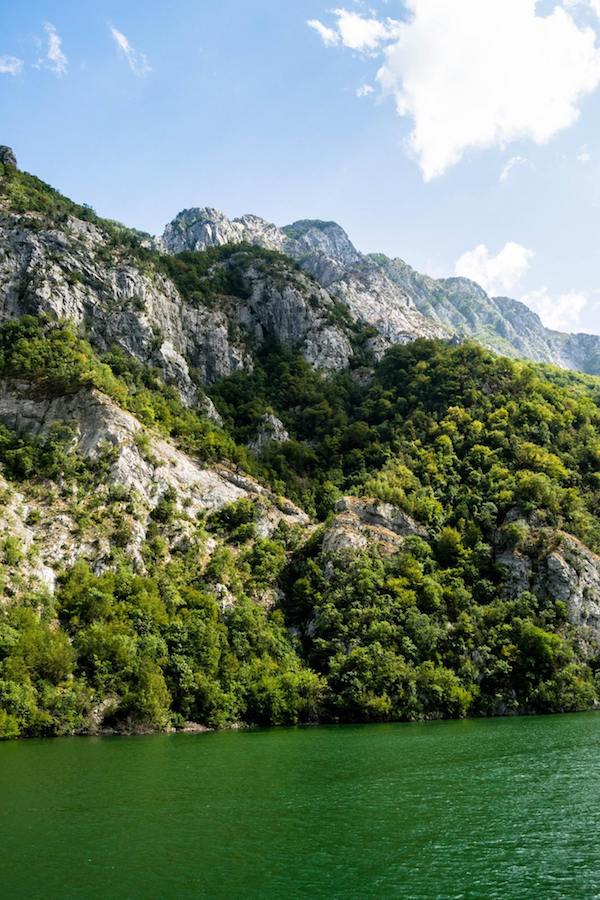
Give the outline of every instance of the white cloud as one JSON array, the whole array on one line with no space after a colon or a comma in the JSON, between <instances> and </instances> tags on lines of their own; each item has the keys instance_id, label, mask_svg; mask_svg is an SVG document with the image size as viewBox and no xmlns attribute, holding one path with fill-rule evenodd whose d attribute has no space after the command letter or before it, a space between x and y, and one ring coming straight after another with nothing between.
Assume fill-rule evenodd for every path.
<instances>
[{"instance_id":1,"label":"white cloud","mask_svg":"<svg viewBox=\"0 0 600 900\"><path fill-rule=\"evenodd\" d=\"M50 23L45 23L44 28L47 38L47 44L46 59L39 62L60 77L67 73L68 60L62 49L62 41L54 26Z\"/></svg>"},{"instance_id":2,"label":"white cloud","mask_svg":"<svg viewBox=\"0 0 600 900\"><path fill-rule=\"evenodd\" d=\"M517 166L526 164L527 160L525 157L516 155L510 158L503 167L500 174L499 179L502 182L506 182L508 179L512 170Z\"/></svg>"},{"instance_id":3,"label":"white cloud","mask_svg":"<svg viewBox=\"0 0 600 900\"><path fill-rule=\"evenodd\" d=\"M326 46L335 46L341 44L345 47L366 54L372 54L379 49L381 45L395 38L399 32L399 23L392 19L381 20L371 17L363 16L356 12L341 8L332 11L337 20L333 28L325 25L317 19L309 20L307 25L317 31Z\"/></svg>"},{"instance_id":4,"label":"white cloud","mask_svg":"<svg viewBox=\"0 0 600 900\"><path fill-rule=\"evenodd\" d=\"M326 26L317 19L311 19L313 20L308 20L306 24L317 32L326 46L334 46L340 43L340 36L336 30Z\"/></svg>"},{"instance_id":5,"label":"white cloud","mask_svg":"<svg viewBox=\"0 0 600 900\"><path fill-rule=\"evenodd\" d=\"M136 50L130 43L126 36L115 28L111 26L111 34L117 46L124 56L131 70L138 76L144 76L151 71L151 67L148 62L146 55L141 52Z\"/></svg>"},{"instance_id":6,"label":"white cloud","mask_svg":"<svg viewBox=\"0 0 600 900\"><path fill-rule=\"evenodd\" d=\"M374 93L374 87L369 84L363 84L356 89L356 96L360 98L368 96Z\"/></svg>"},{"instance_id":7,"label":"white cloud","mask_svg":"<svg viewBox=\"0 0 600 900\"><path fill-rule=\"evenodd\" d=\"M337 28L343 45L348 48L362 52L371 52L377 50L384 43L396 37L399 33L400 23L390 19L383 21L373 18L366 18L357 13L341 8L333 11L337 19Z\"/></svg>"},{"instance_id":8,"label":"white cloud","mask_svg":"<svg viewBox=\"0 0 600 900\"><path fill-rule=\"evenodd\" d=\"M522 301L537 313L547 327L561 331L576 331L580 326L582 314L588 303L589 298L585 293L573 291L556 296L551 295L545 286L522 297Z\"/></svg>"},{"instance_id":9,"label":"white cloud","mask_svg":"<svg viewBox=\"0 0 600 900\"><path fill-rule=\"evenodd\" d=\"M514 289L528 269L534 254L532 250L514 242L507 242L496 256L492 256L486 245L482 244L463 254L457 261L455 265L455 272L457 276L468 278L478 283L489 294L493 296L509 292Z\"/></svg>"},{"instance_id":10,"label":"white cloud","mask_svg":"<svg viewBox=\"0 0 600 900\"><path fill-rule=\"evenodd\" d=\"M577 22L567 9L583 3L600 13L600 0L564 0L547 15L538 14L540 0L405 0L408 20L380 19L343 8L331 11L336 21L332 28L315 19L307 23L318 32L327 46L341 46L372 56L382 53L385 59L376 76L384 90L394 97L398 114L412 118L414 125L409 141L426 181L441 175L471 148L503 147L513 141L527 139L541 145L578 120L580 100L600 85L600 53L593 28Z\"/></svg>"},{"instance_id":11,"label":"white cloud","mask_svg":"<svg viewBox=\"0 0 600 900\"><path fill-rule=\"evenodd\" d=\"M7 74L16 75L21 72L24 64L21 59L11 56L0 56L0 74Z\"/></svg>"},{"instance_id":12,"label":"white cloud","mask_svg":"<svg viewBox=\"0 0 600 900\"><path fill-rule=\"evenodd\" d=\"M486 245L480 245L462 255L455 265L455 275L468 278L480 284L490 296L511 295L529 268L534 254L530 249L513 242L508 242L496 256L492 256ZM550 293L545 286L524 295L516 294L523 302L539 315L545 326L560 331L575 331L582 328L582 317L588 306L590 298L588 294L578 291L572 291L556 295Z\"/></svg>"},{"instance_id":13,"label":"white cloud","mask_svg":"<svg viewBox=\"0 0 600 900\"><path fill-rule=\"evenodd\" d=\"M541 145L578 119L580 99L600 84L600 51L595 45L595 31L581 26L559 5L547 16L537 15L536 0L426 0L406 0L412 17L396 27L396 39L384 49L385 61L377 76L383 88L394 96L398 113L415 120L410 142L426 181L440 175L461 159L466 149L503 146L514 140L530 139Z\"/></svg>"}]
</instances>

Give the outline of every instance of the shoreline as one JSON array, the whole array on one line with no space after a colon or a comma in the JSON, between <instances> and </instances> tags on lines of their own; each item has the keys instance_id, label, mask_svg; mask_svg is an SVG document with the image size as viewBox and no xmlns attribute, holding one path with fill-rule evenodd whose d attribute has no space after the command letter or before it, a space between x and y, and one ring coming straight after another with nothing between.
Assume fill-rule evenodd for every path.
<instances>
[{"instance_id":1,"label":"shoreline","mask_svg":"<svg viewBox=\"0 0 600 900\"><path fill-rule=\"evenodd\" d=\"M218 728L191 722L182 728L172 728L159 729L143 728L124 730L108 728L95 731L75 731L67 734L21 736L9 738L0 738L0 745L22 741L47 740L55 740L63 738L122 738L160 736L221 734L239 732L274 731L278 730L386 726L462 723L540 718L553 718L596 713L600 713L600 704L585 709L556 712L512 712L496 715L469 716L452 718L446 717L432 717L409 720L403 719L384 721L366 721L362 720L338 722L330 721L308 722L284 725L267 725L236 723Z\"/></svg>"}]
</instances>

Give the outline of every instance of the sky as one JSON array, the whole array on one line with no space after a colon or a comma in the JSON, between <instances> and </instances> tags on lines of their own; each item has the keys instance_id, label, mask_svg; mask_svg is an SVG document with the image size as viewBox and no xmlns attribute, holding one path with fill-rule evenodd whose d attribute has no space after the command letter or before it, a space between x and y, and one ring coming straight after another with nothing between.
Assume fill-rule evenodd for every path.
<instances>
[{"instance_id":1,"label":"sky","mask_svg":"<svg viewBox=\"0 0 600 900\"><path fill-rule=\"evenodd\" d=\"M251 212L282 225L304 217L339 221L360 250L398 256L431 276L463 275L477 280L489 293L524 299L551 328L600 333L600 0L336 0L342 7L319 0L170 0L169 4L97 0L92 4L62 0L2 0L0 7L0 142L15 148L19 164L78 201L89 203L101 214L156 234L184 207L215 206L231 217Z\"/></svg>"}]
</instances>

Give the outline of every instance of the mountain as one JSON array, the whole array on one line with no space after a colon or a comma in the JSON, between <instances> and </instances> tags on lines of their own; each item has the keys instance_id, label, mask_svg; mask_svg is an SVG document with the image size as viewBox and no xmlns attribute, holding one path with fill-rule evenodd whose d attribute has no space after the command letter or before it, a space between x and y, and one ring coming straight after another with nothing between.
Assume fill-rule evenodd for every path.
<instances>
[{"instance_id":1,"label":"mountain","mask_svg":"<svg viewBox=\"0 0 600 900\"><path fill-rule=\"evenodd\" d=\"M335 296L345 303L356 317L372 326L388 340L397 343L415 336L469 338L498 353L557 365L591 374L600 374L600 337L586 334L565 334L546 328L536 314L519 301L503 297L490 298L479 285L465 278L433 279L416 271L401 259L391 259L382 254L364 255L357 251L342 228L337 223L308 220L280 228L251 214L231 221L216 209L185 209L166 227L159 245L170 254L186 250L200 250L241 241L279 251L294 259Z\"/></svg>"},{"instance_id":2,"label":"mountain","mask_svg":"<svg viewBox=\"0 0 600 900\"><path fill-rule=\"evenodd\" d=\"M520 301L504 297L490 297L476 283L464 278L432 279L417 272L400 259L391 260L381 254L375 258L393 281L411 297L419 310L425 315L440 321L463 338L474 339L491 350L517 358L524 358L594 374L600 373L600 336L585 334L566 334L546 328L537 314Z\"/></svg>"},{"instance_id":3,"label":"mountain","mask_svg":"<svg viewBox=\"0 0 600 900\"><path fill-rule=\"evenodd\" d=\"M431 282L399 263L359 255L337 224L303 222L280 230L251 216L233 223L216 214L183 214L159 241L95 214L18 168L12 151L0 147L0 737L196 729L246 724L375 721L592 709L600 703L600 379L570 371L509 359L457 336L473 300L482 319L492 307L514 322L522 312L512 301L491 300L469 281ZM421 310L441 291L437 319ZM594 353L592 337L580 353Z\"/></svg>"},{"instance_id":4,"label":"mountain","mask_svg":"<svg viewBox=\"0 0 600 900\"><path fill-rule=\"evenodd\" d=\"M347 306L353 316L370 326L382 337L381 346L404 342L417 336L436 338L450 337L451 332L445 326L421 315L408 295L390 279L380 265L357 251L341 227L333 222L305 221L280 229L252 214L232 221L215 209L191 209L182 211L166 228L158 245L167 252L197 251L242 242L277 251L295 260L335 297Z\"/></svg>"}]
</instances>

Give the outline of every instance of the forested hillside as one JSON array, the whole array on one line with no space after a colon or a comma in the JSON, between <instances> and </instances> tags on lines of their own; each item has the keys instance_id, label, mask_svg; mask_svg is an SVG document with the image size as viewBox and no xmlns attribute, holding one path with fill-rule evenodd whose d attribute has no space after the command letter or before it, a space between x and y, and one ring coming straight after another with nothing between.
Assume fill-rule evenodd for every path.
<instances>
[{"instance_id":1,"label":"forested hillside","mask_svg":"<svg viewBox=\"0 0 600 900\"><path fill-rule=\"evenodd\" d=\"M600 703L600 380L555 368L504 359L472 343L423 339L383 346L376 330L282 254L243 244L165 257L145 236L103 220L11 166L0 171L0 625L0 735L5 737L89 732L400 719L583 709Z\"/></svg>"}]
</instances>

